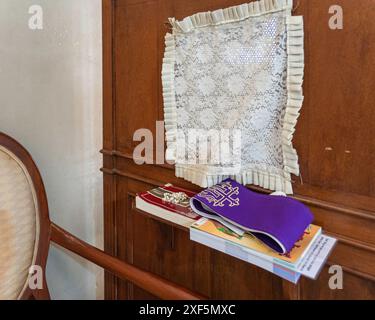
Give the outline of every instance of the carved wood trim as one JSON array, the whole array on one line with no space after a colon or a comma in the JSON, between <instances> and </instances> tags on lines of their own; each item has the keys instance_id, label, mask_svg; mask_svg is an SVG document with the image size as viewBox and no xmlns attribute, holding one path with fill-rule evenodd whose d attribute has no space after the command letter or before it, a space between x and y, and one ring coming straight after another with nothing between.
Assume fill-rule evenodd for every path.
<instances>
[{"instance_id":1,"label":"carved wood trim","mask_svg":"<svg viewBox=\"0 0 375 320\"><path fill-rule=\"evenodd\" d=\"M349 267L343 266L341 266L344 272L346 272L356 276L370 281L375 282L375 276L353 269ZM338 264L331 261L329 259L326 264L329 266L337 265Z\"/></svg>"},{"instance_id":2,"label":"carved wood trim","mask_svg":"<svg viewBox=\"0 0 375 320\"><path fill-rule=\"evenodd\" d=\"M128 153L121 152L116 150L111 150L103 149L99 151L104 155L115 157L117 157L130 160L135 161L135 160L132 154ZM156 166L164 168L171 170L174 170L174 165L168 164L157 164Z\"/></svg>"},{"instance_id":3,"label":"carved wood trim","mask_svg":"<svg viewBox=\"0 0 375 320\"><path fill-rule=\"evenodd\" d=\"M313 198L298 195L294 195L293 198L307 205L327 210L334 211L344 214L368 220L375 221L375 213L369 211L347 207L345 207L335 203L332 203ZM107 174L119 175L125 177L140 181L146 182L150 184L161 186L165 184L163 182L126 172L116 169L112 169L102 168L101 171ZM259 192L265 192L264 189L252 186L247 186L252 190Z\"/></svg>"}]
</instances>

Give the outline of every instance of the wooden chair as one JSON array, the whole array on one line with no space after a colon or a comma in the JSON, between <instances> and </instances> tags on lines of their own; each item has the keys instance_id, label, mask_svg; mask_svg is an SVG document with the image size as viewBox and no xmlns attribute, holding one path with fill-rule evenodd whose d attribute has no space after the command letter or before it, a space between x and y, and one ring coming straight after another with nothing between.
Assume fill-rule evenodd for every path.
<instances>
[{"instance_id":1,"label":"wooden chair","mask_svg":"<svg viewBox=\"0 0 375 320\"><path fill-rule=\"evenodd\" d=\"M121 261L90 245L80 240L50 221L46 194L42 179L38 169L29 153L18 143L8 136L0 132L0 299L49 299L50 297L45 276L45 270L49 247L51 241L104 268L120 278L131 282L154 295L163 299L201 299L202 297L166 280ZM43 289L31 289L29 283L31 266L40 266L43 273Z\"/></svg>"}]
</instances>

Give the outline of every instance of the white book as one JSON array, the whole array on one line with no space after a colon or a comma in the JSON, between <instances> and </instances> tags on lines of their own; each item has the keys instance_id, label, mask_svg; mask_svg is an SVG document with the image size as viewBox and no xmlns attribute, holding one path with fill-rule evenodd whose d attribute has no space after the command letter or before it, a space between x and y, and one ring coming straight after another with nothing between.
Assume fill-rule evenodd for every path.
<instances>
[{"instance_id":1,"label":"white book","mask_svg":"<svg viewBox=\"0 0 375 320\"><path fill-rule=\"evenodd\" d=\"M273 273L285 279L294 283L298 282L299 276L302 275L312 279L316 279L324 265L337 240L336 239L323 234L319 234L306 251L302 258L296 264L287 263L281 259L277 259L273 257L242 246L238 244L194 228L190 228L190 239L222 252L230 255L255 265Z\"/></svg>"},{"instance_id":2,"label":"white book","mask_svg":"<svg viewBox=\"0 0 375 320\"><path fill-rule=\"evenodd\" d=\"M136 199L136 208L138 209L146 212L162 219L173 222L175 224L182 226L186 228L189 228L196 220L193 219L188 217L171 212L167 210L151 204L147 202L141 198L137 196Z\"/></svg>"},{"instance_id":3,"label":"white book","mask_svg":"<svg viewBox=\"0 0 375 320\"><path fill-rule=\"evenodd\" d=\"M244 261L252 264L272 273L292 283L296 284L300 278L300 274L275 263L270 259L266 259L240 246L220 238L211 235L193 228L190 228L190 239L201 244L229 255Z\"/></svg>"},{"instance_id":4,"label":"white book","mask_svg":"<svg viewBox=\"0 0 375 320\"><path fill-rule=\"evenodd\" d=\"M167 221L171 221L175 224L188 228L200 217L190 208L190 197L194 196L195 193L169 184L141 193L137 194L136 199L136 208ZM184 194L185 199L177 203L166 201L167 197L176 193Z\"/></svg>"},{"instance_id":5,"label":"white book","mask_svg":"<svg viewBox=\"0 0 375 320\"><path fill-rule=\"evenodd\" d=\"M296 243L292 251L287 255L281 255L265 245L250 234L247 233L240 237L236 236L233 234L226 234L225 228L220 230L220 226L211 219L203 218L193 224L192 227L208 234L214 237L214 239L218 238L222 238L227 241L232 242L241 247L252 251L256 255L261 257L264 259L268 259L291 270L296 271L298 263L302 260L316 239L320 236L322 231L321 227L314 225L309 226L301 240Z\"/></svg>"}]
</instances>

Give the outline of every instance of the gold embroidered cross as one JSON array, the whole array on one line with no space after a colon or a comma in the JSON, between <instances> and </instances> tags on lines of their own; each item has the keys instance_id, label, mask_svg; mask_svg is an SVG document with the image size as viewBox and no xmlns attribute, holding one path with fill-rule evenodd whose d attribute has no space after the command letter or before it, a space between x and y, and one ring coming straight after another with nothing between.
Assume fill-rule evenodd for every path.
<instances>
[{"instance_id":1,"label":"gold embroidered cross","mask_svg":"<svg viewBox=\"0 0 375 320\"><path fill-rule=\"evenodd\" d=\"M230 207L239 206L240 204L240 200L237 196L239 195L239 187L233 187L229 181L216 186L214 186L200 193L199 196L208 199L209 203L213 203L213 207L224 207L227 202Z\"/></svg>"}]
</instances>

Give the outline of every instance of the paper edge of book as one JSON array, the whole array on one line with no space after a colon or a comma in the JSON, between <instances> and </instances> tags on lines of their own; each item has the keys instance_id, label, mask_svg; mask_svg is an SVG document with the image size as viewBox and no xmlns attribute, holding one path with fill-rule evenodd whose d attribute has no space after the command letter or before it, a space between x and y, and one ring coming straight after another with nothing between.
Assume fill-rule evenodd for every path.
<instances>
[{"instance_id":1,"label":"paper edge of book","mask_svg":"<svg viewBox=\"0 0 375 320\"><path fill-rule=\"evenodd\" d=\"M300 278L301 274L287 268L286 267L273 262L273 260L265 259L257 255L253 252L249 252L244 248L224 239L217 237L196 229L193 229L198 232L190 233L190 239L195 242L199 243L217 251L222 252L236 258L261 268L276 275L277 276L292 283L297 284ZM246 252L246 257L240 254L236 254L231 250L226 250L226 246L228 243L232 246ZM214 239L215 243L214 245L210 240L211 237L220 239L221 240Z\"/></svg>"},{"instance_id":2,"label":"paper edge of book","mask_svg":"<svg viewBox=\"0 0 375 320\"><path fill-rule=\"evenodd\" d=\"M136 196L136 208L139 210L144 211L150 214L184 227L188 229L190 228L190 227L196 220L189 218L177 213L169 212L168 210L149 203L140 197L141 196Z\"/></svg>"},{"instance_id":3,"label":"paper edge of book","mask_svg":"<svg viewBox=\"0 0 375 320\"><path fill-rule=\"evenodd\" d=\"M208 218L202 218L197 221L195 220L177 213L174 213L149 203L137 195L136 198L136 208L143 211L160 218L174 223L190 230L190 240L200 243L206 246L247 262L257 266L295 284L298 283L300 276L302 275L311 279L315 280L320 273L337 242L335 238L323 234L321 228L319 234L316 235L314 240L309 245L299 260L294 263L292 263L266 255L255 250L241 246L241 245L231 241L192 227L192 224L198 223L203 219L208 220ZM319 266L313 274L302 272L299 268L305 260L313 246L314 243L323 236L330 239L333 241L321 262ZM224 250L221 250L212 245L210 245L197 241L192 238L192 231L204 234L207 237L212 237L216 241L220 241L224 243L224 246L227 243L244 251L249 255L272 265L272 269L259 264L252 261L246 260L234 254L232 254ZM290 272L295 276L293 279L283 275L281 272L275 272L275 267L285 271L285 269Z\"/></svg>"},{"instance_id":4,"label":"paper edge of book","mask_svg":"<svg viewBox=\"0 0 375 320\"><path fill-rule=\"evenodd\" d=\"M314 236L312 240L308 245L301 256L294 262L289 262L280 258L272 257L266 254L253 249L241 245L241 244L234 242L233 243L247 250L249 250L256 253L256 255L263 257L265 259L273 259L274 262L287 268L292 270L293 268L301 262L308 252L313 244L322 234L322 229L320 226L318 231ZM192 225L191 228L193 228L201 232L204 232L211 235L211 236L219 238L228 241L232 242L232 241L220 237L195 228L194 225L199 225L199 226L207 222L208 218L201 218Z\"/></svg>"},{"instance_id":5,"label":"paper edge of book","mask_svg":"<svg viewBox=\"0 0 375 320\"><path fill-rule=\"evenodd\" d=\"M314 280L317 278L325 264L337 241L335 238L326 235L322 233L311 243L310 248L306 250L306 254L304 256L300 261L295 264L295 268L290 267L284 264L278 263L279 260L273 257L268 256L265 254L260 253L255 250L241 246L240 244L235 243L228 240L194 228L190 228L190 238L194 241L191 234L198 233L205 237L225 245L226 243L230 243L230 245L239 249L245 252L249 255L254 256L266 262L271 263L279 267L302 275L306 277ZM314 256L313 261L314 266L318 265L314 270L314 272L307 272L300 269L300 265L307 263L306 261L309 261L310 252L314 249L314 245L318 240L323 238L330 239L330 244L324 254L323 258ZM253 263L244 259L239 256L225 250L218 248L210 242L208 243L201 243L207 246L230 255L245 261ZM269 268L262 268L273 273Z\"/></svg>"}]
</instances>

